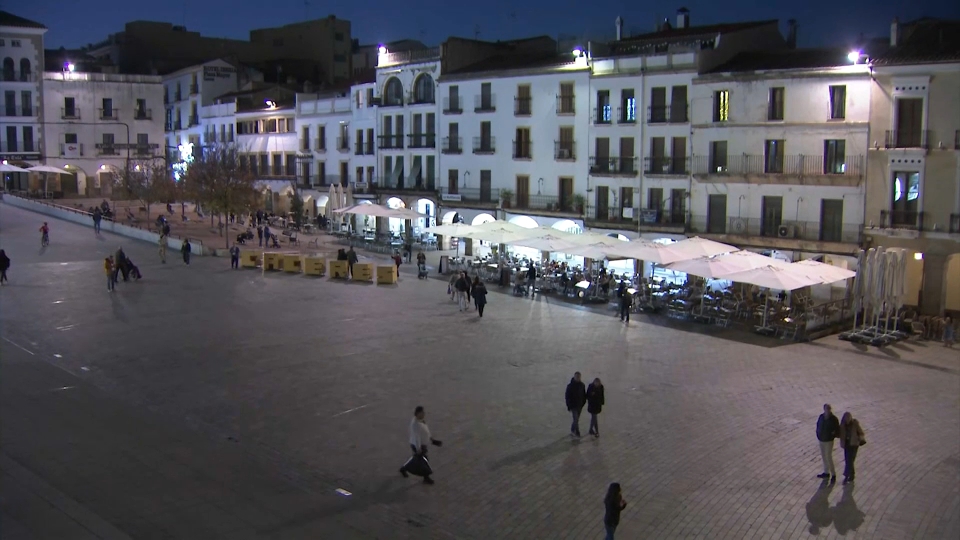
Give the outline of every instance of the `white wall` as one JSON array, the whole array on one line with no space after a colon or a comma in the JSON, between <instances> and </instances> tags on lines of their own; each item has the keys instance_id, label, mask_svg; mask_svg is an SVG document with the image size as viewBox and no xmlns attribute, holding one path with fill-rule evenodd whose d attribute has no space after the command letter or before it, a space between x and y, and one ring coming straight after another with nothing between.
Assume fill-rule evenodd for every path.
<instances>
[{"instance_id":1,"label":"white wall","mask_svg":"<svg viewBox=\"0 0 960 540\"><path fill-rule=\"evenodd\" d=\"M409 104L402 106L381 106L376 108L377 119L375 132L377 139L376 157L377 161L376 172L379 182L383 183L391 176L391 172L385 168L385 157L390 156L392 170L396 168L397 160L402 158L404 176L410 176L415 157L420 157L422 176L425 183L429 177L427 169L427 156L432 156L435 164L434 177L438 183L441 177L439 169L439 147L441 142L440 115L442 100L437 81L440 74L440 61L427 61L377 69L376 88L375 95L381 98L382 104L386 96L385 85L392 79L398 79L402 85L404 102L410 102L416 81L421 77L428 77L434 85L435 103ZM384 120L388 116L392 118L392 135L398 135L396 124L397 117L403 117L403 134L402 148L380 148L380 137L386 134ZM429 131L426 126L428 113L433 113L434 123L434 131L437 135L435 148L410 148L410 134L417 133L425 134ZM415 115L419 115L419 127L414 127Z\"/></svg>"},{"instance_id":2,"label":"white wall","mask_svg":"<svg viewBox=\"0 0 960 540\"><path fill-rule=\"evenodd\" d=\"M463 146L463 154L442 154L440 161L440 185L447 186L448 170L457 169L462 182L464 173L470 172L467 188L479 188L480 170L491 170L491 188L516 190L516 175L530 176L530 190L532 195L537 193L538 187L543 195L559 196L559 177L574 177L574 193L585 193L589 154L590 88L587 70L579 69L558 73L492 78L484 78L481 74L476 79L441 81L438 91L438 101L448 98L450 86L458 86L463 105L463 114L440 114L438 135L441 139L448 137L450 124L457 123ZM559 140L560 126L573 126L576 160L558 162L555 158L555 142ZM474 138L479 138L483 121L491 121L491 133L495 140L495 153L491 155L477 155L473 153ZM560 115L556 112L561 82L574 84L575 115ZM530 128L531 160L513 159L513 147L518 127ZM517 86L528 83L531 87L531 116L515 116L515 102ZM496 112L475 113L475 102L481 94L481 84L490 82ZM543 177L542 186L537 183Z\"/></svg>"},{"instance_id":3,"label":"white wall","mask_svg":"<svg viewBox=\"0 0 960 540\"><path fill-rule=\"evenodd\" d=\"M298 94L296 109L297 137L298 151L301 159L308 158L310 162L310 181L318 185L328 182L337 181L340 173L340 163L348 161L355 151L356 143L351 124L352 114L351 96L316 98L311 94ZM338 149L337 140L341 133L341 126L345 126L345 131L348 135L349 147L345 152ZM304 150L304 128L309 128L309 150ZM317 177L324 168L324 180ZM317 141L323 137L322 147ZM302 180L302 169L297 171Z\"/></svg>"},{"instance_id":4,"label":"white wall","mask_svg":"<svg viewBox=\"0 0 960 540\"><path fill-rule=\"evenodd\" d=\"M42 142L43 136L40 118L42 111L41 85L43 69L43 34L46 30L42 29L11 27L4 27L0 33L3 43L0 47L0 61L12 60L15 80L3 81L3 91L15 91L16 116L0 115L0 135L3 139L3 144L0 148L0 159L15 156L21 156L35 162L43 153ZM17 150L8 152L7 141L7 126L16 127ZM30 92L31 115L23 117L23 92ZM26 136L30 137L33 148L29 153L24 151L25 132L23 127L28 127ZM29 62L29 76L22 77L21 68L23 59ZM1 106L6 107L5 101Z\"/></svg>"}]
</instances>

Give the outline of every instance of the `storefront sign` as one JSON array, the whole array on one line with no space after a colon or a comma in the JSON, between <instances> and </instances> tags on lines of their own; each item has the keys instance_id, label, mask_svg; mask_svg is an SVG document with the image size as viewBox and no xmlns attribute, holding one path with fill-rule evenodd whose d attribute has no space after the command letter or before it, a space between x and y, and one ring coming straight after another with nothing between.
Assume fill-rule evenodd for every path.
<instances>
[{"instance_id":1,"label":"storefront sign","mask_svg":"<svg viewBox=\"0 0 960 540\"><path fill-rule=\"evenodd\" d=\"M656 209L640 209L640 219L641 223L653 224L657 222L657 218L658 212Z\"/></svg>"},{"instance_id":2,"label":"storefront sign","mask_svg":"<svg viewBox=\"0 0 960 540\"><path fill-rule=\"evenodd\" d=\"M235 68L226 66L204 66L203 71L203 77L204 81L213 81L217 79L232 78L236 72Z\"/></svg>"},{"instance_id":3,"label":"storefront sign","mask_svg":"<svg viewBox=\"0 0 960 540\"><path fill-rule=\"evenodd\" d=\"M5 160L12 161L16 161L37 160L42 158L39 152L34 153L0 153L0 159Z\"/></svg>"},{"instance_id":4,"label":"storefront sign","mask_svg":"<svg viewBox=\"0 0 960 540\"><path fill-rule=\"evenodd\" d=\"M460 194L442 193L441 196L441 201L459 202L463 201L462 200L462 196Z\"/></svg>"}]
</instances>

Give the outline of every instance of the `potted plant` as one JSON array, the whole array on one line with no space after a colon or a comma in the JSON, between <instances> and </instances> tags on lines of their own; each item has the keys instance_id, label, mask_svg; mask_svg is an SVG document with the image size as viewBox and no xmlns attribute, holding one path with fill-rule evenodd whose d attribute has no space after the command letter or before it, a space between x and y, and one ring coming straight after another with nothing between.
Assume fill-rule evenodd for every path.
<instances>
[{"instance_id":1,"label":"potted plant","mask_svg":"<svg viewBox=\"0 0 960 540\"><path fill-rule=\"evenodd\" d=\"M503 208L510 208L512 202L513 192L508 189L501 189L500 194L500 198L501 204Z\"/></svg>"},{"instance_id":2,"label":"potted plant","mask_svg":"<svg viewBox=\"0 0 960 540\"><path fill-rule=\"evenodd\" d=\"M576 194L573 198L574 206L578 214L583 215L586 202L586 198L580 194Z\"/></svg>"}]
</instances>

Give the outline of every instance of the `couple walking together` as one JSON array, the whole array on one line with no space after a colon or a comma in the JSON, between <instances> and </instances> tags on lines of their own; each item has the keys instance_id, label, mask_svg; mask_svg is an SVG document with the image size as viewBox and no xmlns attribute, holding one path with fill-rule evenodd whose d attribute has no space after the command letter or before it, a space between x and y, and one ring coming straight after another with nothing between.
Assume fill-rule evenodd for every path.
<instances>
[{"instance_id":1,"label":"couple walking together","mask_svg":"<svg viewBox=\"0 0 960 540\"><path fill-rule=\"evenodd\" d=\"M595 378L589 386L585 386L581 379L581 372L576 372L566 388L565 397L567 409L572 415L571 436L580 437L579 421L582 410L585 404L590 415L589 434L599 438L599 431L597 419L605 402L604 397L604 388L599 378Z\"/></svg>"}]
</instances>

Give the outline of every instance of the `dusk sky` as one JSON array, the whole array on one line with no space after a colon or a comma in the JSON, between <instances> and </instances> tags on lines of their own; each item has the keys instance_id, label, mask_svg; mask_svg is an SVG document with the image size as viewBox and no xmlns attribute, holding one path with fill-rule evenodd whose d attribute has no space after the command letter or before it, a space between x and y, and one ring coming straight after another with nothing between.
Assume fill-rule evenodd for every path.
<instances>
[{"instance_id":1,"label":"dusk sky","mask_svg":"<svg viewBox=\"0 0 960 540\"><path fill-rule=\"evenodd\" d=\"M693 25L780 18L782 30L787 19L798 19L800 46L849 45L862 33L872 36L888 34L890 21L896 16L903 22L923 16L960 18L960 2L933 0L849 0L772 1L730 0L723 2L703 0L680 0L676 3L645 3L625 0L587 1L557 0L488 0L484 2L372 0L308 0L306 7L304 0L178 0L158 2L122 0L0 0L3 9L47 25L46 47L76 47L104 39L108 34L122 30L125 22L136 20L168 21L209 36L247 39L249 29L281 25L332 14L353 22L353 37L367 44L406 38L418 39L434 46L450 35L473 37L478 29L480 39L494 40L543 34L612 37L616 15L624 17L626 31L652 31L658 18L675 20L676 8L688 7Z\"/></svg>"}]
</instances>

